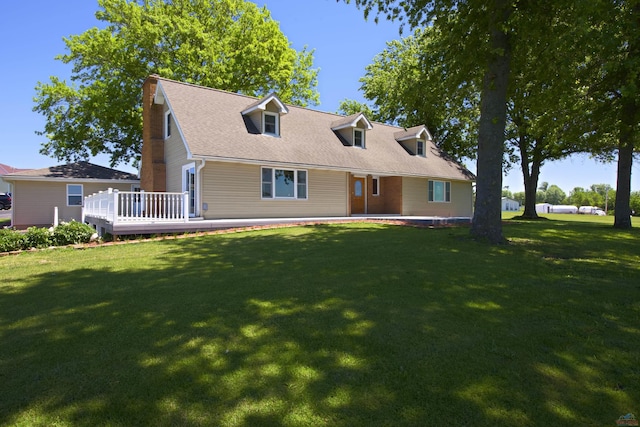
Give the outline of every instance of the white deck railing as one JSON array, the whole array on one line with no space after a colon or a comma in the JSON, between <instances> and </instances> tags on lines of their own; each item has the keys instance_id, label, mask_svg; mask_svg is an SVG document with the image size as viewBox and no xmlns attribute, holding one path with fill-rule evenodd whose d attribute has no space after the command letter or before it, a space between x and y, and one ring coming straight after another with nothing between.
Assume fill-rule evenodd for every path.
<instances>
[{"instance_id":1,"label":"white deck railing","mask_svg":"<svg viewBox=\"0 0 640 427\"><path fill-rule=\"evenodd\" d=\"M84 197L83 221L87 218L95 218L107 221L111 224L133 222L189 222L188 193L150 192L132 192L109 189L109 190Z\"/></svg>"}]
</instances>

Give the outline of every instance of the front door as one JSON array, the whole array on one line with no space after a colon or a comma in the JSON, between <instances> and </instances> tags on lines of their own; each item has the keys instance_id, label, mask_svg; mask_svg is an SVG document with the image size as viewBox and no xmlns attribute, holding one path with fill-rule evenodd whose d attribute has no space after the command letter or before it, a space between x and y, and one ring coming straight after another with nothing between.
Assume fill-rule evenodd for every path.
<instances>
[{"instance_id":1,"label":"front door","mask_svg":"<svg viewBox=\"0 0 640 427\"><path fill-rule=\"evenodd\" d=\"M195 173L195 166L191 165L183 167L183 191L188 192L188 201L189 217L194 217L195 215L196 196Z\"/></svg>"},{"instance_id":2,"label":"front door","mask_svg":"<svg viewBox=\"0 0 640 427\"><path fill-rule=\"evenodd\" d=\"M365 178L359 178L355 177L352 179L351 194L351 214L365 214Z\"/></svg>"}]
</instances>

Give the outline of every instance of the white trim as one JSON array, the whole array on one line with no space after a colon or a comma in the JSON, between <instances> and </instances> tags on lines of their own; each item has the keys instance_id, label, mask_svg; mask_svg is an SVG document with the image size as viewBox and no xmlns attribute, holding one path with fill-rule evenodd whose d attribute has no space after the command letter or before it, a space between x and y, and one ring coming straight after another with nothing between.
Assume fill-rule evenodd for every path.
<instances>
[{"instance_id":1,"label":"white trim","mask_svg":"<svg viewBox=\"0 0 640 427\"><path fill-rule=\"evenodd\" d=\"M181 183L183 193L185 192L189 193L189 184L185 178L187 171L193 169L193 174L194 186L193 193L194 201L193 212L189 212L189 217L194 217L199 214L198 199L198 179L196 166L195 162L191 162L182 166Z\"/></svg>"},{"instance_id":2,"label":"white trim","mask_svg":"<svg viewBox=\"0 0 640 427\"><path fill-rule=\"evenodd\" d=\"M380 196L381 191L380 190L380 177L378 176L372 176L372 196L376 197ZM375 179L377 182L377 186L374 187L373 182ZM373 191L375 187L377 191L374 193Z\"/></svg>"},{"instance_id":3,"label":"white trim","mask_svg":"<svg viewBox=\"0 0 640 427\"><path fill-rule=\"evenodd\" d=\"M426 140L431 141L433 140L432 136L426 127L423 125L421 129L415 134L410 134L401 138L396 138L397 142L415 139L421 139L421 134L426 134Z\"/></svg>"},{"instance_id":4,"label":"white trim","mask_svg":"<svg viewBox=\"0 0 640 427\"><path fill-rule=\"evenodd\" d=\"M439 176L431 174L411 174L405 173L383 172L376 170L363 169L361 170L356 170L350 167L329 166L325 165L301 163L290 163L261 160L246 159L229 157L215 156L197 156L190 159L198 159L210 161L218 161L228 163L235 163L251 165L257 165L267 167L275 167L280 168L284 165L289 168L298 169L310 169L332 171L347 172L355 175L360 174L363 176L369 175L388 176L413 177L417 178L436 179L460 182L475 182L475 180L468 180L453 178L446 176Z\"/></svg>"},{"instance_id":5,"label":"white trim","mask_svg":"<svg viewBox=\"0 0 640 427\"><path fill-rule=\"evenodd\" d=\"M273 93L271 93L264 98L258 103L249 107L241 112L242 115L246 115L251 113L257 110L261 110L265 111L267 106L271 101L275 102L278 108L280 114L287 114L289 111L285 104Z\"/></svg>"},{"instance_id":6,"label":"white trim","mask_svg":"<svg viewBox=\"0 0 640 427\"><path fill-rule=\"evenodd\" d=\"M309 199L308 188L309 190L309 172L305 169L296 169L273 166L262 166L260 170L260 190L261 200L298 200L305 201ZM276 195L276 170L289 171L294 172L294 197L278 196ZM263 191L263 174L265 169L271 169L271 197L265 197ZM305 188L305 197L300 199L298 192L298 184L299 172L304 172L306 177Z\"/></svg>"},{"instance_id":7,"label":"white trim","mask_svg":"<svg viewBox=\"0 0 640 427\"><path fill-rule=\"evenodd\" d=\"M365 129L370 131L373 127L372 123L369 121L363 113L359 113L355 118L355 119L350 122L337 126L330 128L333 130L339 130L350 127L355 128L361 120L364 120L365 124Z\"/></svg>"},{"instance_id":8,"label":"white trim","mask_svg":"<svg viewBox=\"0 0 640 427\"><path fill-rule=\"evenodd\" d=\"M427 203L451 203L451 181L428 179L427 182ZM435 200L435 183L444 183L443 194L444 200ZM434 200L429 199L430 194L429 184L433 182L434 184L433 195ZM447 200L447 185L449 188L449 200Z\"/></svg>"},{"instance_id":9,"label":"white trim","mask_svg":"<svg viewBox=\"0 0 640 427\"><path fill-rule=\"evenodd\" d=\"M156 89L156 96L161 93L161 99L163 100L163 104L166 103L168 110L172 114L175 129L172 131L177 131L183 145L187 154L187 158L190 159L192 158L192 153L187 143L186 144L186 139L183 133L179 123L174 112L170 102L167 97L162 86L161 81L158 81Z\"/></svg>"},{"instance_id":10,"label":"white trim","mask_svg":"<svg viewBox=\"0 0 640 427\"><path fill-rule=\"evenodd\" d=\"M81 207L83 206L84 196L84 185L82 184L75 183L71 184L67 184L66 187L66 206L69 207ZM78 194L72 193L74 194L69 194L69 187L71 186L79 186L80 188L80 195L79 193L80 200L80 204L70 204L69 201L69 196L78 197Z\"/></svg>"},{"instance_id":11,"label":"white trim","mask_svg":"<svg viewBox=\"0 0 640 427\"><path fill-rule=\"evenodd\" d=\"M268 111L264 111L263 113L262 111L262 134L279 137L280 135L280 118L279 114L272 112ZM270 116L275 118L275 133L269 132L266 131L266 116Z\"/></svg>"},{"instance_id":12,"label":"white trim","mask_svg":"<svg viewBox=\"0 0 640 427\"><path fill-rule=\"evenodd\" d=\"M353 128L352 135L352 141L353 147L355 147L365 149L366 147L366 133L364 129L360 128ZM356 132L360 132L361 134L361 145L356 145Z\"/></svg>"}]
</instances>

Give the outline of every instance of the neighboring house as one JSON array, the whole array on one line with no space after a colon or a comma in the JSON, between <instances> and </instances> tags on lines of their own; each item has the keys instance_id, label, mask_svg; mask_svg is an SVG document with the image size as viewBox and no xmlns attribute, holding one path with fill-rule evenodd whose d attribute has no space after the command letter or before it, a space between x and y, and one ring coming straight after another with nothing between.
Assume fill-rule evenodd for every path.
<instances>
[{"instance_id":1,"label":"neighboring house","mask_svg":"<svg viewBox=\"0 0 640 427\"><path fill-rule=\"evenodd\" d=\"M97 165L86 162L78 162L41 169L28 170L4 175L3 179L13 185L12 204L13 202L12 223L14 228L22 229L32 226L41 226L48 227L55 223L55 212L57 207L58 221L82 220L82 206L84 197L111 188L123 191L131 191L139 188L140 182L136 175Z\"/></svg>"},{"instance_id":2,"label":"neighboring house","mask_svg":"<svg viewBox=\"0 0 640 427\"><path fill-rule=\"evenodd\" d=\"M475 176L460 164L448 158L436 147L426 126L422 125L407 129L371 122L363 113L346 117L283 104L275 93L260 99L151 76L145 82L143 90L143 138L141 176L141 188L148 192L189 192L189 216L207 219L249 218L279 218L348 216L360 214L382 214L461 217L472 217L472 186Z\"/></svg>"},{"instance_id":3,"label":"neighboring house","mask_svg":"<svg viewBox=\"0 0 640 427\"><path fill-rule=\"evenodd\" d=\"M520 209L520 203L517 201L513 199L505 197L502 197L501 201L502 205L502 211L519 211Z\"/></svg>"},{"instance_id":4,"label":"neighboring house","mask_svg":"<svg viewBox=\"0 0 640 427\"><path fill-rule=\"evenodd\" d=\"M21 169L15 168L11 166L0 163L0 193L12 193L13 191L11 184L3 179L2 176L8 174L24 171L28 169Z\"/></svg>"}]
</instances>

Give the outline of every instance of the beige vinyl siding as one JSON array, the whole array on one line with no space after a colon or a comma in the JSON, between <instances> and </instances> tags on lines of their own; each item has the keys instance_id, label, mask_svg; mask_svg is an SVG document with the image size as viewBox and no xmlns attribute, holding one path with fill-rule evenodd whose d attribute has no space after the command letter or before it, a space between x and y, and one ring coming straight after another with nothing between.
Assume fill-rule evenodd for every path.
<instances>
[{"instance_id":1,"label":"beige vinyl siding","mask_svg":"<svg viewBox=\"0 0 640 427\"><path fill-rule=\"evenodd\" d=\"M172 135L164 141L165 147L166 181L166 192L182 192L182 166L190 162L187 159L187 151L178 131L177 126L174 125Z\"/></svg>"},{"instance_id":2,"label":"beige vinyl siding","mask_svg":"<svg viewBox=\"0 0 640 427\"><path fill-rule=\"evenodd\" d=\"M82 206L67 206L67 184L75 185L82 184L83 188L83 195L87 196L101 191L105 191L109 188L117 189L121 191L131 191L132 184L118 184L99 182L57 182L35 181L14 181L13 208L14 227L22 229L32 226L39 226L48 227L54 224L54 209L58 206L58 217L60 222L73 220L80 221L82 217Z\"/></svg>"},{"instance_id":3,"label":"beige vinyl siding","mask_svg":"<svg viewBox=\"0 0 640 427\"><path fill-rule=\"evenodd\" d=\"M448 216L457 216L468 217L472 216L472 182L451 181L451 202L428 202L428 179L422 178L416 178L404 177L402 186L403 194L403 215ZM441 179L435 180L447 181Z\"/></svg>"},{"instance_id":4,"label":"beige vinyl siding","mask_svg":"<svg viewBox=\"0 0 640 427\"><path fill-rule=\"evenodd\" d=\"M202 175L203 189L202 194L203 200L208 206L208 210L202 212L205 219L233 218L258 218L333 216L347 216L347 173L331 171L307 170L308 192L308 199L304 200L261 199L261 167L257 165L250 165L216 162L207 162Z\"/></svg>"}]
</instances>

